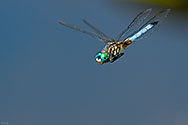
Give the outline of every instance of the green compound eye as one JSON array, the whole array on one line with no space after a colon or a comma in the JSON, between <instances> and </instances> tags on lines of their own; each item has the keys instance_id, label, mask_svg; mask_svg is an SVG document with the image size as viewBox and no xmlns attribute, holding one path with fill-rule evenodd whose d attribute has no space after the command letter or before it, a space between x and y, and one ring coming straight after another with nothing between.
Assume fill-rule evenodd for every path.
<instances>
[{"instance_id":1,"label":"green compound eye","mask_svg":"<svg viewBox=\"0 0 188 125\"><path fill-rule=\"evenodd\" d=\"M101 53L99 53L94 57L97 58L101 56Z\"/></svg>"},{"instance_id":2,"label":"green compound eye","mask_svg":"<svg viewBox=\"0 0 188 125\"><path fill-rule=\"evenodd\" d=\"M99 52L95 57L96 61L101 64L102 64L108 61L108 55L105 53L103 53Z\"/></svg>"},{"instance_id":3,"label":"green compound eye","mask_svg":"<svg viewBox=\"0 0 188 125\"><path fill-rule=\"evenodd\" d=\"M108 57L106 53L102 53L101 56L102 62L106 62L104 61L108 60Z\"/></svg>"}]
</instances>

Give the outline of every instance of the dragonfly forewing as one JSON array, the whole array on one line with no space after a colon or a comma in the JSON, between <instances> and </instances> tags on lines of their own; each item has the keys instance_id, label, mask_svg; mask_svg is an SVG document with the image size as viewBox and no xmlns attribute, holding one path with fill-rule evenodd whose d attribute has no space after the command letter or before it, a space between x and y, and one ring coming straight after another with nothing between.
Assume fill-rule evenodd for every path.
<instances>
[{"instance_id":1,"label":"dragonfly forewing","mask_svg":"<svg viewBox=\"0 0 188 125\"><path fill-rule=\"evenodd\" d=\"M142 24L151 12L153 10L150 8L148 9L147 9L139 13L134 19L128 26L126 29L125 29L118 35L117 40L119 41L123 35L127 33L131 30L135 30L134 29Z\"/></svg>"},{"instance_id":2,"label":"dragonfly forewing","mask_svg":"<svg viewBox=\"0 0 188 125\"><path fill-rule=\"evenodd\" d=\"M84 19L83 18L83 22L94 31L100 36L109 41L113 41L111 42L116 41L114 39L108 36L104 33L91 24Z\"/></svg>"},{"instance_id":3,"label":"dragonfly forewing","mask_svg":"<svg viewBox=\"0 0 188 125\"><path fill-rule=\"evenodd\" d=\"M58 21L59 23L60 24L64 26L68 27L79 32L81 32L85 34L89 35L94 38L99 40L100 41L108 43L109 40L95 34L87 31L79 28L75 26L69 24L62 21Z\"/></svg>"}]
</instances>

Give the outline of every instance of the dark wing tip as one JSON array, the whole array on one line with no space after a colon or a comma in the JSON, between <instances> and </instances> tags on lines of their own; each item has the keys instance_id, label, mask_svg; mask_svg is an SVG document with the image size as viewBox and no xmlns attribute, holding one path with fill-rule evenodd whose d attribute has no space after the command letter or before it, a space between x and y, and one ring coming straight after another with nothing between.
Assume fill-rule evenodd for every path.
<instances>
[{"instance_id":1,"label":"dark wing tip","mask_svg":"<svg viewBox=\"0 0 188 125\"><path fill-rule=\"evenodd\" d=\"M58 23L63 25L65 23L63 22L59 20L58 19Z\"/></svg>"},{"instance_id":2,"label":"dark wing tip","mask_svg":"<svg viewBox=\"0 0 188 125\"><path fill-rule=\"evenodd\" d=\"M149 24L155 25L158 24L159 21L156 21Z\"/></svg>"},{"instance_id":3,"label":"dark wing tip","mask_svg":"<svg viewBox=\"0 0 188 125\"><path fill-rule=\"evenodd\" d=\"M84 19L82 19L83 22L88 22Z\"/></svg>"}]
</instances>

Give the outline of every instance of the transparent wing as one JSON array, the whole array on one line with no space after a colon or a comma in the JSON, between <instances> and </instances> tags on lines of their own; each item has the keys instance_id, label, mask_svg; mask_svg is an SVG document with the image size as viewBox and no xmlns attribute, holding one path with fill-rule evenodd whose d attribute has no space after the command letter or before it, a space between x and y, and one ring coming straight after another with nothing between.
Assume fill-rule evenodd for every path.
<instances>
[{"instance_id":1,"label":"transparent wing","mask_svg":"<svg viewBox=\"0 0 188 125\"><path fill-rule=\"evenodd\" d=\"M89 35L94 38L99 40L100 41L108 43L110 41L108 39L102 38L102 37L90 32L84 30L72 25L66 23L62 21L58 21L58 23L62 25L70 28L79 32L81 32L85 34Z\"/></svg>"},{"instance_id":2,"label":"transparent wing","mask_svg":"<svg viewBox=\"0 0 188 125\"><path fill-rule=\"evenodd\" d=\"M86 21L87 20L83 19L83 22L88 26L100 36L108 40L109 41L113 41L111 42L116 41L114 39L108 36L94 26Z\"/></svg>"},{"instance_id":3,"label":"transparent wing","mask_svg":"<svg viewBox=\"0 0 188 125\"><path fill-rule=\"evenodd\" d=\"M148 16L152 10L150 7L149 9L147 9L139 13L129 25L129 26L120 33L117 38L118 42L121 38L121 37L129 31L142 24L142 23Z\"/></svg>"},{"instance_id":4,"label":"transparent wing","mask_svg":"<svg viewBox=\"0 0 188 125\"><path fill-rule=\"evenodd\" d=\"M170 9L165 10L161 11L158 13L147 22L138 30L127 38L126 40L136 41L146 38L151 35L152 32L157 29L160 24L167 16L170 11Z\"/></svg>"}]
</instances>

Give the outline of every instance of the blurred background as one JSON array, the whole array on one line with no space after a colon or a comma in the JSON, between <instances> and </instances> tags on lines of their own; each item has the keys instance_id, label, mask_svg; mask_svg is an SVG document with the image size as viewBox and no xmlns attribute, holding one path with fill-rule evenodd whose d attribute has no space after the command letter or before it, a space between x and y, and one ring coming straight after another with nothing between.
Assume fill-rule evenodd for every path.
<instances>
[{"instance_id":1,"label":"blurred background","mask_svg":"<svg viewBox=\"0 0 188 125\"><path fill-rule=\"evenodd\" d=\"M0 125L95 125L187 125L188 123L188 56L188 41L187 37L188 33L188 21L187 2L182 0L169 0L165 2L159 0L147 1L100 0L15 0L5 0L0 2L0 57ZM57 24L57 20L61 20L77 26L84 29L89 30L82 22L83 17L110 36L114 37L130 23L137 14L148 8L153 8L152 14L164 9L168 8L172 9L167 19L161 25L157 31L152 34L149 38L138 42L128 48L125 56L112 64L100 65L95 62L94 57L97 52L103 48L105 44L90 37Z\"/></svg>"}]
</instances>

